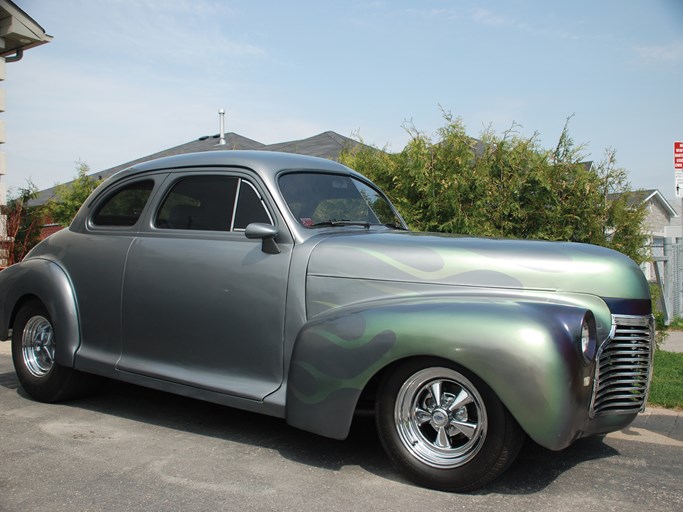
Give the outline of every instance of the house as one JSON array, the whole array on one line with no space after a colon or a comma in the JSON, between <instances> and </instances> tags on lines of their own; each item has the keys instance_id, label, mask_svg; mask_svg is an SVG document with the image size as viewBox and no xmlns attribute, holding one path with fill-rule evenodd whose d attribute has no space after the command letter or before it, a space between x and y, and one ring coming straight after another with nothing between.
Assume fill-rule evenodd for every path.
<instances>
[{"instance_id":1,"label":"house","mask_svg":"<svg viewBox=\"0 0 683 512\"><path fill-rule=\"evenodd\" d=\"M634 191L629 199L631 204L646 204L646 216L644 222L644 227L648 237L648 247L651 259L641 266L648 280L659 285L663 293L663 298L660 306L663 312L667 324L671 319L683 316L683 233L681 225L680 205L678 201L669 201L656 189Z\"/></svg>"},{"instance_id":2,"label":"house","mask_svg":"<svg viewBox=\"0 0 683 512\"><path fill-rule=\"evenodd\" d=\"M309 138L267 145L235 133L216 134L211 136L202 136L195 140L167 149L91 174L94 179L105 179L114 174L133 165L168 156L197 152L223 150L245 150L276 151L314 156L337 161L341 152L345 148L352 148L361 144L354 140L331 131L327 131ZM38 192L38 197L29 203L30 206L37 206L45 203L55 195L56 186Z\"/></svg>"},{"instance_id":3,"label":"house","mask_svg":"<svg viewBox=\"0 0 683 512\"><path fill-rule=\"evenodd\" d=\"M680 226L679 214L671 203L656 189L640 190L632 192L629 201L631 205L645 204L646 212L643 227L648 236L648 246L652 257L663 256L665 240L671 239L674 234L672 227L678 220ZM650 281L655 281L654 262L647 262L642 269ZM677 235L673 236L673 244L680 240L683 236L679 230ZM615 194L608 197L614 198Z\"/></svg>"},{"instance_id":4,"label":"house","mask_svg":"<svg viewBox=\"0 0 683 512\"><path fill-rule=\"evenodd\" d=\"M670 204L676 212L677 216L670 219L670 224L664 227L664 237L681 242L683 238L683 225L681 214L682 205L683 198L670 198L669 201Z\"/></svg>"},{"instance_id":5,"label":"house","mask_svg":"<svg viewBox=\"0 0 683 512\"><path fill-rule=\"evenodd\" d=\"M640 190L632 193L632 200L642 204L646 204L647 213L644 226L652 238L654 243L661 242L663 238L666 238L673 221L679 217L678 213L672 204L657 190ZM681 238L681 233L678 233L677 238Z\"/></svg>"},{"instance_id":6,"label":"house","mask_svg":"<svg viewBox=\"0 0 683 512\"><path fill-rule=\"evenodd\" d=\"M13 2L9 0L0 0L0 82L4 81L6 64L20 61L23 57L25 51L51 41L52 36L48 35L39 24ZM10 252L14 242L15 233L11 232L13 228L4 212L0 217L0 269L10 262ZM4 207L7 200L5 183L1 180L6 173L6 161L4 152L0 150L0 207ZM5 141L5 131L4 120L0 119L0 147ZM0 113L5 111L5 90L0 88Z\"/></svg>"}]
</instances>

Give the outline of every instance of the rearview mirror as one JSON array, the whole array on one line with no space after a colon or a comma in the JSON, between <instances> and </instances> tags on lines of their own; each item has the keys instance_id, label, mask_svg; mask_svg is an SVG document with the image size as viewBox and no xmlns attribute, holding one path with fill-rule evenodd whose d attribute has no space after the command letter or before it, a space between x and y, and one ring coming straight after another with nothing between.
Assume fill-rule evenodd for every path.
<instances>
[{"instance_id":1,"label":"rearview mirror","mask_svg":"<svg viewBox=\"0 0 683 512\"><path fill-rule=\"evenodd\" d=\"M245 236L249 239L258 239L262 240L262 251L269 254L278 254L281 252L274 239L278 235L279 231L276 227L270 224L260 223L250 223L245 230Z\"/></svg>"}]
</instances>

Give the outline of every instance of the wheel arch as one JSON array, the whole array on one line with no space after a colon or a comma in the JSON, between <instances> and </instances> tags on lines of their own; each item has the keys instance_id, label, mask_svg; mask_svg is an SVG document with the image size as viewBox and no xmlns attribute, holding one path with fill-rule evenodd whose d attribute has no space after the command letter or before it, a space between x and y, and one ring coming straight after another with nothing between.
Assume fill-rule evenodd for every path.
<instances>
[{"instance_id":1,"label":"wheel arch","mask_svg":"<svg viewBox=\"0 0 683 512\"><path fill-rule=\"evenodd\" d=\"M6 269L0 275L0 287L5 287L4 300L0 310L0 334L7 338L9 331L13 326L18 312L28 301L37 300L43 304L51 318L56 337L60 341L56 348L55 359L62 366L73 367L75 353L80 344L80 329L77 305L72 285L65 271L56 263L48 259L37 258L27 260Z\"/></svg>"},{"instance_id":2,"label":"wheel arch","mask_svg":"<svg viewBox=\"0 0 683 512\"><path fill-rule=\"evenodd\" d=\"M287 422L299 428L337 439L346 437L360 399L369 397L381 378L403 362L416 358L437 358L460 367L475 375L490 387L526 433L537 442L551 449L562 449L575 438L580 427L573 419L589 401L590 389L586 387L584 377L592 374L592 366L583 361L577 348L581 324L586 308L521 300L462 300L445 297L428 299L395 301L347 308L312 320L302 329L295 344L288 381L286 413Z\"/></svg>"}]
</instances>

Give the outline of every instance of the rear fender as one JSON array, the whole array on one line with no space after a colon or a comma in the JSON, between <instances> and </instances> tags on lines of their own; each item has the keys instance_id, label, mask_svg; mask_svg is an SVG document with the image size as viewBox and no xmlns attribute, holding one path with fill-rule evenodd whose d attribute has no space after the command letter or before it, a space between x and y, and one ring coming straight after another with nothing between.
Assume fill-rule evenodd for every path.
<instances>
[{"instance_id":1,"label":"rear fender","mask_svg":"<svg viewBox=\"0 0 683 512\"><path fill-rule=\"evenodd\" d=\"M75 353L80 343L80 332L77 307L72 285L68 277L61 267L52 261L40 258L33 258L9 267L0 273L0 289L4 290L0 297L0 339L6 339L18 309L25 300L34 297L41 301L50 315L58 342L56 346L55 362L63 366L73 367Z\"/></svg>"},{"instance_id":2,"label":"rear fender","mask_svg":"<svg viewBox=\"0 0 683 512\"><path fill-rule=\"evenodd\" d=\"M286 418L291 425L329 437L341 439L347 436L357 401L363 389L373 376L395 362L414 357L436 357L458 364L476 374L489 385L526 432L535 440L548 448L559 449L569 444L577 435L581 422L576 419L589 409L590 389L584 378L592 375L593 363L584 361L580 348L580 330L587 308L519 299L436 297L372 303L334 310L309 322L297 336L288 380Z\"/></svg>"}]
</instances>

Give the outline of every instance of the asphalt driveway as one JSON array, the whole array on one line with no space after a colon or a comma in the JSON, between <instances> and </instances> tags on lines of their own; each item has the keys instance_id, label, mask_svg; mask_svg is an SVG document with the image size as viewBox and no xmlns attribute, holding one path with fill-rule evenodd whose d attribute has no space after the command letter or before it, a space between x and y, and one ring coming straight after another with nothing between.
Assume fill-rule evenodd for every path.
<instances>
[{"instance_id":1,"label":"asphalt driveway","mask_svg":"<svg viewBox=\"0 0 683 512\"><path fill-rule=\"evenodd\" d=\"M214 510L331 511L366 510L436 511L443 510L626 511L680 511L683 503L683 420L678 413L660 409L647 410L629 429L601 438L587 438L556 454L528 442L516 463L504 476L484 491L463 495L448 494L415 487L398 475L385 458L370 419L356 421L350 438L340 443L290 428L283 421L115 382L95 397L59 405L40 404L29 399L19 387L9 354L9 343L0 343L0 511L131 511Z\"/></svg>"}]
</instances>

